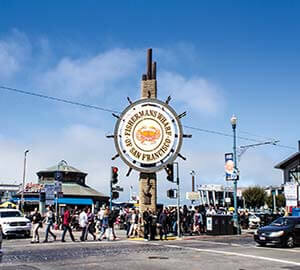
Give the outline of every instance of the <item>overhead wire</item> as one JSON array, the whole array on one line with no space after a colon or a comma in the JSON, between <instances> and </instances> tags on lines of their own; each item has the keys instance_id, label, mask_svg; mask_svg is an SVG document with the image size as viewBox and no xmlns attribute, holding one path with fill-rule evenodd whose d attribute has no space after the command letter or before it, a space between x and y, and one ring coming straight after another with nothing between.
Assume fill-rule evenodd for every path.
<instances>
[{"instance_id":1,"label":"overhead wire","mask_svg":"<svg viewBox=\"0 0 300 270\"><path fill-rule=\"evenodd\" d=\"M21 94L33 96L58 102L79 106L83 107L102 111L107 112L120 114L122 112L115 110L106 108L98 106L86 104L75 101L73 101L65 99L47 95L34 92L0 85L0 89ZM197 131L228 137L233 137L233 135L227 133L195 127L187 125L183 125L183 127ZM237 136L238 139L260 143L263 141L257 139L249 138L242 136ZM276 144L273 145L275 146L292 149L297 149L294 147ZM263 136L251 134L251 133L243 131L239 133L243 133L258 137L263 137ZM264 137L265 138L271 139L272 138Z\"/></svg>"}]
</instances>

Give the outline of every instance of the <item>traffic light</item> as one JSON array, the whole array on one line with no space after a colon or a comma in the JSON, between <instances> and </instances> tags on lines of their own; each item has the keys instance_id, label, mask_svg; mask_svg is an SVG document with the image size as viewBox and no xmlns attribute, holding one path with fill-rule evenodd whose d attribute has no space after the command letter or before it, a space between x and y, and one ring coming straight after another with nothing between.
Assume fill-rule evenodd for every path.
<instances>
[{"instance_id":1,"label":"traffic light","mask_svg":"<svg viewBox=\"0 0 300 270\"><path fill-rule=\"evenodd\" d=\"M172 162L171 164L167 164L166 168L165 169L167 173L167 180L171 182L174 182L174 165Z\"/></svg>"},{"instance_id":2,"label":"traffic light","mask_svg":"<svg viewBox=\"0 0 300 270\"><path fill-rule=\"evenodd\" d=\"M111 175L111 180L112 184L117 184L118 182L118 168L116 167L111 167L112 172L111 173L112 177Z\"/></svg>"},{"instance_id":3,"label":"traffic light","mask_svg":"<svg viewBox=\"0 0 300 270\"><path fill-rule=\"evenodd\" d=\"M118 186L114 186L118 183L118 168L116 167L111 167L111 200L114 200L119 198L119 188Z\"/></svg>"},{"instance_id":4,"label":"traffic light","mask_svg":"<svg viewBox=\"0 0 300 270\"><path fill-rule=\"evenodd\" d=\"M174 189L169 189L171 190L167 190L167 197L172 198L176 198L177 197Z\"/></svg>"}]
</instances>

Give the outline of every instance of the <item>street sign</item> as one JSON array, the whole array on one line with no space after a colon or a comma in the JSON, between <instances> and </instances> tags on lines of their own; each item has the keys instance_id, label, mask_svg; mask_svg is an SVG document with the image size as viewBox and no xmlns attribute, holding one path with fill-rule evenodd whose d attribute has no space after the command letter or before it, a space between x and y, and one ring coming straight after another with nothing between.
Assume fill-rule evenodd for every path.
<instances>
[{"instance_id":1,"label":"street sign","mask_svg":"<svg viewBox=\"0 0 300 270\"><path fill-rule=\"evenodd\" d=\"M286 200L286 205L289 206L297 206L298 198L298 185L296 184L288 184L284 185L284 193Z\"/></svg>"},{"instance_id":2,"label":"street sign","mask_svg":"<svg viewBox=\"0 0 300 270\"><path fill-rule=\"evenodd\" d=\"M225 199L225 203L231 203L231 198L230 197L226 197Z\"/></svg>"},{"instance_id":3,"label":"street sign","mask_svg":"<svg viewBox=\"0 0 300 270\"><path fill-rule=\"evenodd\" d=\"M46 204L51 205L55 204L54 203L55 197L55 185L53 184L45 184L44 187L45 192L46 196Z\"/></svg>"},{"instance_id":4,"label":"street sign","mask_svg":"<svg viewBox=\"0 0 300 270\"><path fill-rule=\"evenodd\" d=\"M189 200L200 200L200 193L198 192L186 192L186 199Z\"/></svg>"},{"instance_id":5,"label":"street sign","mask_svg":"<svg viewBox=\"0 0 300 270\"><path fill-rule=\"evenodd\" d=\"M122 160L131 168L140 172L151 173L156 172L164 168L175 160L179 153L181 148L183 136L183 132L180 118L174 110L165 102L155 99L142 99L135 102L130 105L121 113L115 126L114 137L115 146L118 153Z\"/></svg>"}]
</instances>

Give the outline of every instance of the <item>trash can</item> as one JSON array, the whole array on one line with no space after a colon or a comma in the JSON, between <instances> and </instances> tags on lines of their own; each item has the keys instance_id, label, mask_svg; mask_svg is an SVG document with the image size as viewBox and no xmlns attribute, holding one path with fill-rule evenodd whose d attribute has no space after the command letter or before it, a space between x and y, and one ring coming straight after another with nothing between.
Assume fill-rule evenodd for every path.
<instances>
[{"instance_id":1,"label":"trash can","mask_svg":"<svg viewBox=\"0 0 300 270\"><path fill-rule=\"evenodd\" d=\"M230 215L215 215L211 216L207 216L206 218L207 234L210 235L233 235L234 233L233 223L232 216Z\"/></svg>"}]
</instances>

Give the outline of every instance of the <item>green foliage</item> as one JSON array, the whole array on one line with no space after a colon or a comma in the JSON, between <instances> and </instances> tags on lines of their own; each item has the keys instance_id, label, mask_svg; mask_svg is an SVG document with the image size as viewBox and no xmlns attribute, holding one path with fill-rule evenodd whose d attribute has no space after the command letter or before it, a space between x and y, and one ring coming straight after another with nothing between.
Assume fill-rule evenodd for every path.
<instances>
[{"instance_id":1,"label":"green foliage","mask_svg":"<svg viewBox=\"0 0 300 270\"><path fill-rule=\"evenodd\" d=\"M280 194L276 196L276 208L278 208L285 207L286 203L286 202L285 198L283 194ZM268 207L273 209L274 205L273 204L273 196L271 195L267 197L266 202L268 206Z\"/></svg>"},{"instance_id":2,"label":"green foliage","mask_svg":"<svg viewBox=\"0 0 300 270\"><path fill-rule=\"evenodd\" d=\"M245 202L247 207L256 208L260 208L258 207L264 206L265 203L267 198L266 194L263 188L259 187L255 186L257 187L250 187L246 189L243 193L243 197L245 198Z\"/></svg>"}]
</instances>

